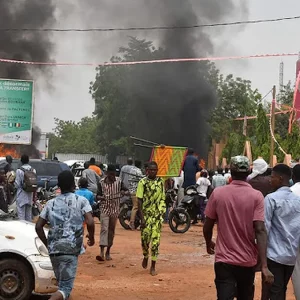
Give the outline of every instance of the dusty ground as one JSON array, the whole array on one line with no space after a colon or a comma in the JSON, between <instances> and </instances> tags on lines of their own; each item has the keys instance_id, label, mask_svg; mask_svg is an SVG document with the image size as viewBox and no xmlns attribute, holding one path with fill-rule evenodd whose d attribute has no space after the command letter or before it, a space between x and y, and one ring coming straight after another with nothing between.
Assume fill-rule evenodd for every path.
<instances>
[{"instance_id":1,"label":"dusty ground","mask_svg":"<svg viewBox=\"0 0 300 300\"><path fill-rule=\"evenodd\" d=\"M94 299L99 299L103 300L108 299L121 300L125 299L136 300L157 299L161 300L194 299L199 299L203 300L216 299L214 282L213 261L213 257L208 256L205 252L204 241L202 233L202 227L198 226L192 227L189 232L183 235L177 235L171 232L168 226L165 226L163 230L162 239L160 250L161 254L158 263L158 276L152 278L147 272L141 268L141 254L139 232L126 231L122 228L118 227L116 232L115 243L112 253L113 262L98 263L95 258L99 251L99 248L96 244L93 248L88 248L87 253L80 258L80 263L74 290L72 296L72 300L83 299L87 300ZM287 300L295 299L290 285ZM257 278L257 291L255 299L259 299L259 278ZM99 237L99 224L97 224L97 237L96 241L98 245Z\"/></svg>"}]
</instances>

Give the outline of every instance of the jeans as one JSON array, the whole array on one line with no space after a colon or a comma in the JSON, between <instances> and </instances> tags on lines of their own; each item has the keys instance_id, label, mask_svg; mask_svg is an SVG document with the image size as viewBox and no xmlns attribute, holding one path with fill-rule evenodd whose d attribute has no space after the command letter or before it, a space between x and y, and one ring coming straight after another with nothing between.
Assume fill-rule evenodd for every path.
<instances>
[{"instance_id":1,"label":"jeans","mask_svg":"<svg viewBox=\"0 0 300 300\"><path fill-rule=\"evenodd\" d=\"M217 300L233 300L236 296L237 292L237 300L254 300L254 289L255 267L244 267L232 265L220 262L216 262L215 265L215 274L216 276L215 281L217 292Z\"/></svg>"},{"instance_id":2,"label":"jeans","mask_svg":"<svg viewBox=\"0 0 300 300\"><path fill-rule=\"evenodd\" d=\"M77 270L78 260L78 256L72 255L50 255L50 257L52 265L56 278L58 282L58 291L62 294L64 299L68 299L69 298L73 288Z\"/></svg>"},{"instance_id":3,"label":"jeans","mask_svg":"<svg viewBox=\"0 0 300 300\"><path fill-rule=\"evenodd\" d=\"M262 295L263 295L262 299L265 300L285 300L286 296L287 286L294 270L294 266L283 265L279 263L277 263L269 259L268 260L268 267L270 271L274 276L274 282L271 286L264 284L262 288Z\"/></svg>"}]
</instances>

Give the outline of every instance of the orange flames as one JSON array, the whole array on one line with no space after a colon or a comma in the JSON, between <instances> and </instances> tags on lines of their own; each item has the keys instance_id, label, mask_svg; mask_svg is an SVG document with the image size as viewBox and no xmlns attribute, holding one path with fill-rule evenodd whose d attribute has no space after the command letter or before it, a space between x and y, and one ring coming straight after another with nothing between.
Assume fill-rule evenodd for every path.
<instances>
[{"instance_id":1,"label":"orange flames","mask_svg":"<svg viewBox=\"0 0 300 300\"><path fill-rule=\"evenodd\" d=\"M14 145L2 144L0 144L0 157L6 157L4 156L10 155L14 158L19 158L20 156L18 149L18 146Z\"/></svg>"},{"instance_id":2,"label":"orange flames","mask_svg":"<svg viewBox=\"0 0 300 300\"><path fill-rule=\"evenodd\" d=\"M202 169L205 169L206 165L206 162L202 159L201 158L199 164Z\"/></svg>"}]
</instances>

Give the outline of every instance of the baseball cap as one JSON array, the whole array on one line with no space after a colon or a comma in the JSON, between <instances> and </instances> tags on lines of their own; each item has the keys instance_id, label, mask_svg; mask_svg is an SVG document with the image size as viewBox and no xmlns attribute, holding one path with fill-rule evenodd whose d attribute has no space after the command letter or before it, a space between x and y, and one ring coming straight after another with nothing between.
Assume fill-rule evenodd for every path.
<instances>
[{"instance_id":1,"label":"baseball cap","mask_svg":"<svg viewBox=\"0 0 300 300\"><path fill-rule=\"evenodd\" d=\"M250 162L248 158L244 156L234 156L236 157L232 157L231 160L230 167L231 171L240 172L249 172L250 170Z\"/></svg>"}]
</instances>

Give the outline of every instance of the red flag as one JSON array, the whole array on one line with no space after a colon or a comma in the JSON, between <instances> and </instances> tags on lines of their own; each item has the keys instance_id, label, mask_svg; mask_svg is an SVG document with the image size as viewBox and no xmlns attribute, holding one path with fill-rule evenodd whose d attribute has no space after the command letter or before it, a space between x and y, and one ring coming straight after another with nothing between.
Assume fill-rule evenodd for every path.
<instances>
[{"instance_id":1,"label":"red flag","mask_svg":"<svg viewBox=\"0 0 300 300\"><path fill-rule=\"evenodd\" d=\"M291 114L289 126L289 133L291 133L292 128L292 124L294 120L300 121L300 60L298 60L297 63L297 71L296 69L297 74L297 78L296 82L294 95L293 108L294 110L292 114ZM293 117L294 115L294 119Z\"/></svg>"}]
</instances>

